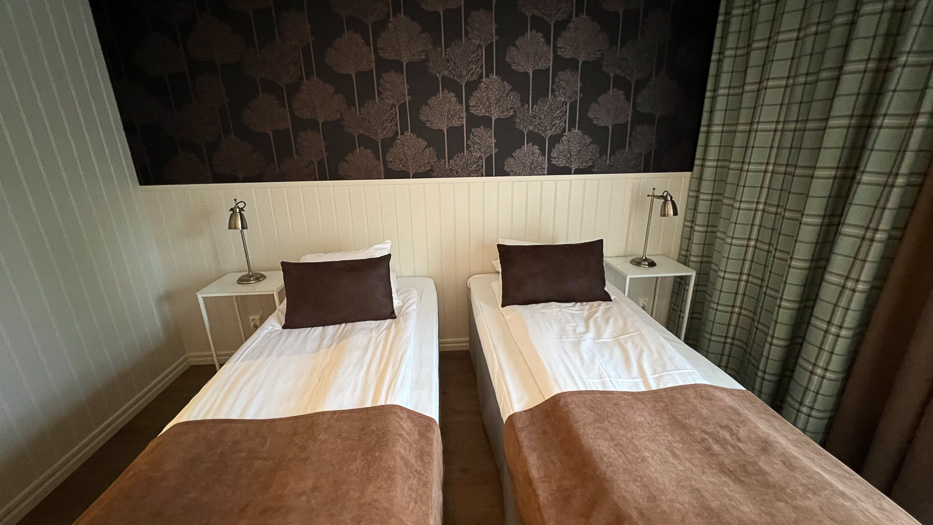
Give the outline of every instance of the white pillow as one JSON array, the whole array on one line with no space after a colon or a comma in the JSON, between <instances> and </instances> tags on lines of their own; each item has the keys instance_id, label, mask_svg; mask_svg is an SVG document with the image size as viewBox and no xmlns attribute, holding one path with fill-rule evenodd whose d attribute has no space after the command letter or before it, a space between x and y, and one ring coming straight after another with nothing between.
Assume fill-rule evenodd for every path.
<instances>
[{"instance_id":1,"label":"white pillow","mask_svg":"<svg viewBox=\"0 0 933 525\"><path fill-rule=\"evenodd\" d=\"M315 253L306 254L301 257L299 262L325 262L345 260L352 260L374 258L390 254L392 241L388 240L363 249L341 252Z\"/></svg>"},{"instance_id":2,"label":"white pillow","mask_svg":"<svg viewBox=\"0 0 933 525\"><path fill-rule=\"evenodd\" d=\"M326 262L348 260L368 259L385 256L391 253L391 240L387 240L364 249L341 252L313 253L302 255L299 262ZM397 308L401 305L398 293L397 276L394 272L390 272L391 285L394 305Z\"/></svg>"},{"instance_id":3,"label":"white pillow","mask_svg":"<svg viewBox=\"0 0 933 525\"><path fill-rule=\"evenodd\" d=\"M501 238L498 240L498 244L513 245L523 246L524 245L553 244L551 243L543 243L527 241L518 240Z\"/></svg>"},{"instance_id":4,"label":"white pillow","mask_svg":"<svg viewBox=\"0 0 933 525\"><path fill-rule=\"evenodd\" d=\"M536 243L534 242L517 240L500 238L498 241L498 244L511 245L517 245L519 246L526 245L547 244L545 243ZM498 259L492 261L492 264L496 271L496 272L501 273L501 267L500 263Z\"/></svg>"}]
</instances>

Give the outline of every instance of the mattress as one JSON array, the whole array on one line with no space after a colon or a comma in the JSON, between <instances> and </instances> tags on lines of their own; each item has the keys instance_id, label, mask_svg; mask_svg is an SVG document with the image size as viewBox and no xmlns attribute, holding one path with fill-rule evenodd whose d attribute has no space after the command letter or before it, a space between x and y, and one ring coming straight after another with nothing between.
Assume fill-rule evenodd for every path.
<instances>
[{"instance_id":1,"label":"mattress","mask_svg":"<svg viewBox=\"0 0 933 525\"><path fill-rule=\"evenodd\" d=\"M480 274L470 278L468 282L475 325L492 385L496 395L502 420L506 420L511 414L536 406L560 391L593 390L593 384L582 379L585 375L574 369L552 367L542 374L540 368L544 366L537 356L524 353L499 305L495 288L498 284L498 274ZM673 359L686 364L695 382L736 389L743 389L740 385L724 372L677 338L609 283L607 288L620 308L658 336ZM630 390L646 389L643 383L628 385L611 385L595 389ZM553 382L541 380L544 374L559 379ZM528 349L528 340L524 340L524 347Z\"/></svg>"},{"instance_id":2,"label":"mattress","mask_svg":"<svg viewBox=\"0 0 933 525\"><path fill-rule=\"evenodd\" d=\"M214 419L260 419L281 418L324 411L362 408L380 405L398 405L439 420L437 296L434 281L424 277L399 277L398 282L400 305L396 310L396 320L370 321L304 329L282 329L287 301L249 338L165 429L183 421Z\"/></svg>"}]
</instances>

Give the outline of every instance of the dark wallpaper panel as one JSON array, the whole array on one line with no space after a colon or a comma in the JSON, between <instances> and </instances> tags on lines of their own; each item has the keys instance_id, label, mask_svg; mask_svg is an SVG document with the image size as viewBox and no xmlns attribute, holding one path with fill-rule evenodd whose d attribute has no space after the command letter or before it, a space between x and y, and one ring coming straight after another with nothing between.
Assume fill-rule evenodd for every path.
<instances>
[{"instance_id":1,"label":"dark wallpaper panel","mask_svg":"<svg viewBox=\"0 0 933 525\"><path fill-rule=\"evenodd\" d=\"M672 0L99 0L90 1L141 184L556 174L606 172L689 171L692 167L719 2Z\"/></svg>"}]
</instances>

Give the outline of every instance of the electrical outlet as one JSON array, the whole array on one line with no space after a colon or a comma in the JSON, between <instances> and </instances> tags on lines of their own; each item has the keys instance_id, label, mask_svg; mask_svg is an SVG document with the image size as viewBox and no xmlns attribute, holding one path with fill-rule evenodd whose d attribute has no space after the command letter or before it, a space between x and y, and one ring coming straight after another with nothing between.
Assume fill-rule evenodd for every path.
<instances>
[{"instance_id":1,"label":"electrical outlet","mask_svg":"<svg viewBox=\"0 0 933 525\"><path fill-rule=\"evenodd\" d=\"M647 298L640 298L638 303L641 309L642 309L646 311L649 309L649 299Z\"/></svg>"},{"instance_id":2,"label":"electrical outlet","mask_svg":"<svg viewBox=\"0 0 933 525\"><path fill-rule=\"evenodd\" d=\"M249 315L249 320L251 328L253 331L257 330L260 326L262 321L261 320L261 316L259 315L251 315L250 317Z\"/></svg>"}]
</instances>

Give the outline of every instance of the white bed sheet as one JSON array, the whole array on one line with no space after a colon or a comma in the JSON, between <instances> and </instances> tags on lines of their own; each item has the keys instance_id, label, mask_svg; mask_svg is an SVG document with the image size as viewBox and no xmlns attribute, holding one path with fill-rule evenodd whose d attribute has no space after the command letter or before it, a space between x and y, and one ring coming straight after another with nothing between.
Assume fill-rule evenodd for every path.
<instances>
[{"instance_id":1,"label":"white bed sheet","mask_svg":"<svg viewBox=\"0 0 933 525\"><path fill-rule=\"evenodd\" d=\"M705 383L728 388L742 389L735 380L677 338L611 284L607 284L607 288L616 301L615 312L631 315L630 325L654 331L643 340L662 348L663 359L646 360L609 359L599 360L600 370L584 370L585 364L571 360L561 360L559 354L554 348L535 351L535 342L514 318L511 328L498 302L494 285L498 285L498 274L479 274L470 278L468 282L475 323L504 422L513 413L530 408L563 391L592 390L611 390L638 391L690 383ZM573 313L568 310L568 320L572 320ZM593 380L602 375L602 380ZM513 332L518 332L518 340Z\"/></svg>"},{"instance_id":2,"label":"white bed sheet","mask_svg":"<svg viewBox=\"0 0 933 525\"><path fill-rule=\"evenodd\" d=\"M261 419L287 417L322 411L359 408L390 404L400 405L439 420L437 295L434 281L425 277L398 277L400 305L396 310L397 320L371 321L305 329L282 329L287 301L249 338L165 429L181 421L211 419Z\"/></svg>"}]
</instances>

